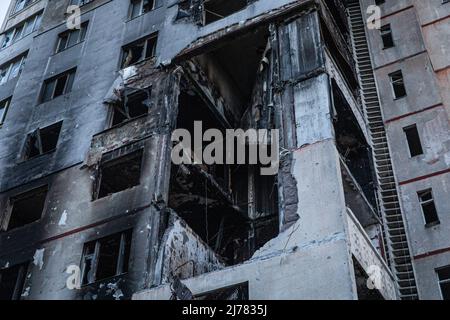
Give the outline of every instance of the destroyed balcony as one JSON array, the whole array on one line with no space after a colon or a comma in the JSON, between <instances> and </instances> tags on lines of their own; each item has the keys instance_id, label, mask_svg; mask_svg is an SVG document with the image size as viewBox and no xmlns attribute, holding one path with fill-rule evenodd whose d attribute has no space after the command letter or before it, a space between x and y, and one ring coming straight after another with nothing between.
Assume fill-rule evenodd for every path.
<instances>
[{"instance_id":1,"label":"destroyed balcony","mask_svg":"<svg viewBox=\"0 0 450 320\"><path fill-rule=\"evenodd\" d=\"M199 239L227 265L234 265L249 259L255 251L259 248L269 239L275 236L278 230L276 220L273 215L264 216L252 219L248 216L248 212L236 205L232 192L212 175L199 165L181 165L172 167L169 200L169 206L186 224Z\"/></svg>"},{"instance_id":2,"label":"destroyed balcony","mask_svg":"<svg viewBox=\"0 0 450 320\"><path fill-rule=\"evenodd\" d=\"M334 25L339 32L349 49L352 47L351 40L350 31L349 18L347 14L346 4L341 0L322 0L323 9L327 9L327 14L331 20L330 22Z\"/></svg>"},{"instance_id":3,"label":"destroyed balcony","mask_svg":"<svg viewBox=\"0 0 450 320\"><path fill-rule=\"evenodd\" d=\"M395 299L396 292L394 279L389 268L386 263L382 228L382 224L374 209L357 181L343 159L341 157L341 169L347 213L351 250L354 260L355 274L357 278L358 295L360 299ZM367 290L367 281L376 281L378 291Z\"/></svg>"},{"instance_id":4,"label":"destroyed balcony","mask_svg":"<svg viewBox=\"0 0 450 320\"><path fill-rule=\"evenodd\" d=\"M177 213L169 209L167 212L169 221L168 226L163 236L158 254L158 258L157 265L159 269L158 273L161 277L156 281L162 284L171 282L174 278L185 279L193 277L216 270L224 268L225 265L221 257L214 252L188 225Z\"/></svg>"},{"instance_id":5,"label":"destroyed balcony","mask_svg":"<svg viewBox=\"0 0 450 320\"><path fill-rule=\"evenodd\" d=\"M148 116L146 115L141 116L108 129L93 136L91 146L85 164L90 167L100 162L102 155L106 153L121 147L122 146L141 140L154 134L157 127L155 123L158 119L146 117Z\"/></svg>"},{"instance_id":6,"label":"destroyed balcony","mask_svg":"<svg viewBox=\"0 0 450 320\"><path fill-rule=\"evenodd\" d=\"M199 25L206 25L222 19L246 8L248 4L257 1L255 0L235 0L231 1L227 0L183 0L179 2L179 9L177 17L177 20L189 18Z\"/></svg>"},{"instance_id":7,"label":"destroyed balcony","mask_svg":"<svg viewBox=\"0 0 450 320\"><path fill-rule=\"evenodd\" d=\"M107 129L94 135L91 142L91 146L86 159L85 164L90 167L98 163L104 154L126 145L159 135L169 134L169 128L170 107L176 100L178 77L172 73L161 72L153 68L152 60L144 60L121 71L104 98L104 107L108 109L108 115L106 122Z\"/></svg>"},{"instance_id":8,"label":"destroyed balcony","mask_svg":"<svg viewBox=\"0 0 450 320\"><path fill-rule=\"evenodd\" d=\"M347 208L347 219L350 245L350 249L353 256L355 270L361 268L360 274L362 274L363 282L358 285L358 295L359 299L367 299L377 291L377 294L381 295L380 299L391 300L396 300L397 298L395 279L389 268L379 252L373 244L370 238L359 221L353 213L351 209ZM356 278L357 283L362 279ZM358 272L354 272L356 273L358 277Z\"/></svg>"},{"instance_id":9,"label":"destroyed balcony","mask_svg":"<svg viewBox=\"0 0 450 320\"><path fill-rule=\"evenodd\" d=\"M179 197L182 192L189 192L189 202L193 201L193 195L199 192L207 192L206 196L209 198L213 198L217 199L217 202L221 202L226 205L233 206L233 200L232 196L226 188L223 181L219 182L216 177L206 171L205 169L198 165L186 164L181 164L178 168L176 175L172 180L174 188L173 193L174 197L174 201L173 205L178 204L174 207L178 207L183 201L181 197ZM206 190L204 185L201 190L196 190L196 185L201 184L206 184L207 188ZM213 203L208 204L213 206Z\"/></svg>"},{"instance_id":10,"label":"destroyed balcony","mask_svg":"<svg viewBox=\"0 0 450 320\"><path fill-rule=\"evenodd\" d=\"M293 271L292 279L288 280L289 285L295 284L298 279L294 275L308 271L302 269L302 263L308 260L304 250L292 253L297 256L299 265L294 268L287 263L280 263L280 258L274 258L273 253L264 259L260 259L251 263L243 263L236 266L223 266L219 264L215 265L216 270L189 277L189 273L194 273L191 267L186 267L182 284L177 276L168 282L164 282L149 289L135 293L132 299L141 300L158 300L173 299L174 293L177 299L190 300L204 299L206 293L215 293L213 296L208 296L209 299L223 299L223 295L216 294L222 292L227 300L257 299L264 296L258 289L258 283L265 283L266 290L274 290L266 285L265 280L274 281L274 287L279 283L275 280L285 276ZM355 273L355 281L358 300L373 299L396 300L397 296L394 277L361 225L350 209L347 209L347 235L346 241L349 252L352 256ZM172 257L168 256L165 260L176 261L178 254L169 248L170 241L165 243L165 247L171 250L167 254L172 253ZM200 247L201 254L199 263L207 262L208 252ZM168 233L179 232L187 234L188 230L179 225ZM187 247L196 250L187 239L188 245L179 250L184 253ZM247 294L241 295L234 295L241 290ZM185 262L180 261L177 265L186 266ZM302 297L308 299L310 292ZM254 289L249 297L249 288ZM320 273L320 270L314 270L313 273ZM183 239L181 233L178 238ZM169 237L165 235L165 239Z\"/></svg>"},{"instance_id":11,"label":"destroyed balcony","mask_svg":"<svg viewBox=\"0 0 450 320\"><path fill-rule=\"evenodd\" d=\"M232 1L226 0L203 0L203 24L206 25L230 15L241 10L245 8L249 2L252 2L256 0L236 0Z\"/></svg>"},{"instance_id":12,"label":"destroyed balcony","mask_svg":"<svg viewBox=\"0 0 450 320\"><path fill-rule=\"evenodd\" d=\"M329 75L332 79L332 86L333 90L338 90L345 99L348 106L352 111L361 129L367 140L369 136L366 127L367 127L366 123L360 94L360 90L359 86L351 87L351 83L347 79L343 72L334 59L328 49L325 49L325 63L327 71Z\"/></svg>"},{"instance_id":13,"label":"destroyed balcony","mask_svg":"<svg viewBox=\"0 0 450 320\"><path fill-rule=\"evenodd\" d=\"M356 65L353 56L353 49L350 37L350 31L346 14L341 1L335 0L320 1L321 9L321 32L327 54L333 60L335 65L343 76L343 78L357 100L359 94L359 85L357 75Z\"/></svg>"},{"instance_id":14,"label":"destroyed balcony","mask_svg":"<svg viewBox=\"0 0 450 320\"><path fill-rule=\"evenodd\" d=\"M363 227L367 227L376 224L382 224L375 210L372 205L367 198L362 188L358 182L345 162L345 160L341 158L341 170L343 182L345 198L347 207L354 213L357 218L359 222Z\"/></svg>"}]
</instances>

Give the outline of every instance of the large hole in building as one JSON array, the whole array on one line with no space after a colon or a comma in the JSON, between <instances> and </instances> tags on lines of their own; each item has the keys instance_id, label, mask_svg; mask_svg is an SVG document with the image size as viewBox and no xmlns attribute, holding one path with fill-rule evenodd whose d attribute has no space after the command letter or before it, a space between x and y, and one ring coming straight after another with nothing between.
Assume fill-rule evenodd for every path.
<instances>
[{"instance_id":1,"label":"large hole in building","mask_svg":"<svg viewBox=\"0 0 450 320\"><path fill-rule=\"evenodd\" d=\"M172 165L169 198L169 205L193 230L197 235L229 265L240 263L248 259L269 240L277 236L279 231L278 218L278 199L277 176L261 176L259 164L245 164L198 164ZM223 134L226 129L248 128L265 122L265 128L271 128L269 122L249 120L245 115L247 110L255 107L254 96L261 93L254 89L261 86L262 77L258 75L263 55L266 51L268 39L268 30L263 28L247 34L218 48L195 57L191 61L197 65L204 76L185 76L181 83L177 127L188 130L194 138L194 121L201 121L203 132L210 128L219 129ZM205 94L205 90L211 94Z\"/></svg>"}]
</instances>

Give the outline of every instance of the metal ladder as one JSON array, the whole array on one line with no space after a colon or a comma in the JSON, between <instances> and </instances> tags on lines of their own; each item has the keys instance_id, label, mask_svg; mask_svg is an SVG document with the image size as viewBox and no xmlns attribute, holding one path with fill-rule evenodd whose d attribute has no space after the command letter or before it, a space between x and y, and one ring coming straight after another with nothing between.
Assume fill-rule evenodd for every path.
<instances>
[{"instance_id":1,"label":"metal ladder","mask_svg":"<svg viewBox=\"0 0 450 320\"><path fill-rule=\"evenodd\" d=\"M402 300L418 300L418 295L410 251L407 240L406 232L393 170L377 89L364 25L364 21L359 0L349 0L347 3L354 53L358 76L361 87L361 93L366 120L369 128L373 151L374 162L378 185L378 196L384 228L384 237L387 259L396 279L399 295Z\"/></svg>"}]
</instances>

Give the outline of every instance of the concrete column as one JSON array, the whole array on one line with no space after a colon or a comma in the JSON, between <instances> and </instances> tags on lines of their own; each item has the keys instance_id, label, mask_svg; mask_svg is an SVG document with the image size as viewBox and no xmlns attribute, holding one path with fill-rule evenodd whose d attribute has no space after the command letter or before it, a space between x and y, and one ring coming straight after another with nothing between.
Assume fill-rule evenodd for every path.
<instances>
[{"instance_id":1,"label":"concrete column","mask_svg":"<svg viewBox=\"0 0 450 320\"><path fill-rule=\"evenodd\" d=\"M318 12L312 12L278 28L278 55L280 63L280 91L276 100L280 103L283 137L282 143L287 155L283 158L282 169L279 176L282 199L282 231L286 229L272 244L279 249L296 248L307 251L320 249L322 256L311 260L311 266L321 277L322 281L332 283L334 287L328 289L335 292L339 298L352 299L357 298L351 254L349 250L346 207L338 152L336 148L331 113L331 103L329 77L324 71L323 45L321 39ZM330 274L326 272L331 266L334 272ZM277 250L273 246L269 250Z\"/></svg>"}]
</instances>

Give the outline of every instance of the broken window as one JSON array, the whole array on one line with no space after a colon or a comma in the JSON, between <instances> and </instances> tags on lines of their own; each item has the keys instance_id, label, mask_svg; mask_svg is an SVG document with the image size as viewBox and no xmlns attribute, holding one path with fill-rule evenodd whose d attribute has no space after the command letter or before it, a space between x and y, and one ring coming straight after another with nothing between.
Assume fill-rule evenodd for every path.
<instances>
[{"instance_id":1,"label":"broken window","mask_svg":"<svg viewBox=\"0 0 450 320\"><path fill-rule=\"evenodd\" d=\"M128 272L128 267L129 261L132 233L131 229L126 231L109 236L93 241L89 242L84 245L81 266L82 275L81 276L83 285L91 284L98 281L121 275Z\"/></svg>"},{"instance_id":2,"label":"broken window","mask_svg":"<svg viewBox=\"0 0 450 320\"><path fill-rule=\"evenodd\" d=\"M432 189L428 189L423 191L418 192L418 196L425 222L427 226L438 224L439 224L439 219L436 208L435 203L433 198Z\"/></svg>"},{"instance_id":3,"label":"broken window","mask_svg":"<svg viewBox=\"0 0 450 320\"><path fill-rule=\"evenodd\" d=\"M4 48L21 39L28 35L39 28L42 18L42 12L41 12L27 19L22 23L6 32L2 43L1 48Z\"/></svg>"},{"instance_id":4,"label":"broken window","mask_svg":"<svg viewBox=\"0 0 450 320\"><path fill-rule=\"evenodd\" d=\"M129 120L148 114L149 107L151 106L151 102L150 98L151 94L151 88L149 88L144 90L135 92L129 94L125 94L121 103L113 105L113 109L112 126L114 126Z\"/></svg>"},{"instance_id":5,"label":"broken window","mask_svg":"<svg viewBox=\"0 0 450 320\"><path fill-rule=\"evenodd\" d=\"M60 34L58 37L58 41L56 50L56 54L79 43L83 41L84 41L86 35L88 23L83 23L80 27L80 29L76 29L70 30Z\"/></svg>"},{"instance_id":6,"label":"broken window","mask_svg":"<svg viewBox=\"0 0 450 320\"><path fill-rule=\"evenodd\" d=\"M30 5L37 0L17 0L16 5L15 3L14 9L12 13L13 14L14 14L24 9Z\"/></svg>"},{"instance_id":7,"label":"broken window","mask_svg":"<svg viewBox=\"0 0 450 320\"><path fill-rule=\"evenodd\" d=\"M389 48L394 47L394 42L393 38L392 31L390 24L389 24L382 26L380 31L383 44L383 48L385 49Z\"/></svg>"},{"instance_id":8,"label":"broken window","mask_svg":"<svg viewBox=\"0 0 450 320\"><path fill-rule=\"evenodd\" d=\"M43 86L41 98L41 102L46 102L51 100L55 98L68 93L71 92L76 72L76 67L55 77L49 79L45 81Z\"/></svg>"},{"instance_id":9,"label":"broken window","mask_svg":"<svg viewBox=\"0 0 450 320\"><path fill-rule=\"evenodd\" d=\"M247 6L247 0L235 0L231 1L227 0L204 0L204 24L206 25L213 22L221 19L243 9Z\"/></svg>"},{"instance_id":10,"label":"broken window","mask_svg":"<svg viewBox=\"0 0 450 320\"><path fill-rule=\"evenodd\" d=\"M403 128L403 130L406 136L410 152L410 156L413 157L423 154L423 150L420 138L416 124L408 127Z\"/></svg>"},{"instance_id":11,"label":"broken window","mask_svg":"<svg viewBox=\"0 0 450 320\"><path fill-rule=\"evenodd\" d=\"M249 300L249 293L248 282L240 284L234 285L204 293L194 296L194 300L208 300L206 301L213 300Z\"/></svg>"},{"instance_id":12,"label":"broken window","mask_svg":"<svg viewBox=\"0 0 450 320\"><path fill-rule=\"evenodd\" d=\"M41 129L39 128L35 131L28 135L25 148L24 156L25 160L28 160L44 154L50 153L56 150L57 145L62 125L62 121L57 123Z\"/></svg>"},{"instance_id":13,"label":"broken window","mask_svg":"<svg viewBox=\"0 0 450 320\"><path fill-rule=\"evenodd\" d=\"M143 154L143 149L141 149L132 153L113 160L103 160L99 169L98 190L94 199L99 199L107 196L133 187L139 185L140 181L141 170Z\"/></svg>"},{"instance_id":14,"label":"broken window","mask_svg":"<svg viewBox=\"0 0 450 320\"><path fill-rule=\"evenodd\" d=\"M0 85L4 84L10 80L19 76L22 70L25 63L26 58L26 54L12 60L12 61L8 62L0 67Z\"/></svg>"},{"instance_id":15,"label":"broken window","mask_svg":"<svg viewBox=\"0 0 450 320\"><path fill-rule=\"evenodd\" d=\"M157 36L158 35L154 34L144 40L140 40L133 43L125 46L123 48L122 69L132 65L147 59L153 58L156 52Z\"/></svg>"},{"instance_id":16,"label":"broken window","mask_svg":"<svg viewBox=\"0 0 450 320\"><path fill-rule=\"evenodd\" d=\"M130 18L133 19L154 9L155 4L155 0L131 0L130 9Z\"/></svg>"},{"instance_id":17,"label":"broken window","mask_svg":"<svg viewBox=\"0 0 450 320\"><path fill-rule=\"evenodd\" d=\"M0 101L0 126L4 123L6 116L6 114L8 110L10 104L11 98L9 98L2 101Z\"/></svg>"},{"instance_id":18,"label":"broken window","mask_svg":"<svg viewBox=\"0 0 450 320\"><path fill-rule=\"evenodd\" d=\"M80 7L93 1L95 0L71 0L70 5L75 5Z\"/></svg>"},{"instance_id":19,"label":"broken window","mask_svg":"<svg viewBox=\"0 0 450 320\"><path fill-rule=\"evenodd\" d=\"M23 25L22 25L17 28L16 28L15 32L16 31L13 37L12 42L16 42L18 40L22 37Z\"/></svg>"},{"instance_id":20,"label":"broken window","mask_svg":"<svg viewBox=\"0 0 450 320\"><path fill-rule=\"evenodd\" d=\"M450 266L448 266L436 270L438 276L439 282L440 287L443 300L450 300Z\"/></svg>"},{"instance_id":21,"label":"broken window","mask_svg":"<svg viewBox=\"0 0 450 320\"><path fill-rule=\"evenodd\" d=\"M0 270L0 301L9 300L19 300L21 297L25 280L26 274L28 267L28 263L23 263L4 269Z\"/></svg>"},{"instance_id":22,"label":"broken window","mask_svg":"<svg viewBox=\"0 0 450 320\"><path fill-rule=\"evenodd\" d=\"M3 229L7 231L27 225L40 219L42 215L44 208L46 199L47 191L47 185L24 193L11 198L9 206L9 217L6 218L3 224Z\"/></svg>"},{"instance_id":23,"label":"broken window","mask_svg":"<svg viewBox=\"0 0 450 320\"><path fill-rule=\"evenodd\" d=\"M406 96L407 95L403 77L402 72L403 71L397 71L389 75L391 82L392 87L395 100Z\"/></svg>"},{"instance_id":24,"label":"broken window","mask_svg":"<svg viewBox=\"0 0 450 320\"><path fill-rule=\"evenodd\" d=\"M16 31L15 29L10 29L10 30L4 33L3 38L2 44L1 48L5 48L12 44L14 35Z\"/></svg>"}]
</instances>

